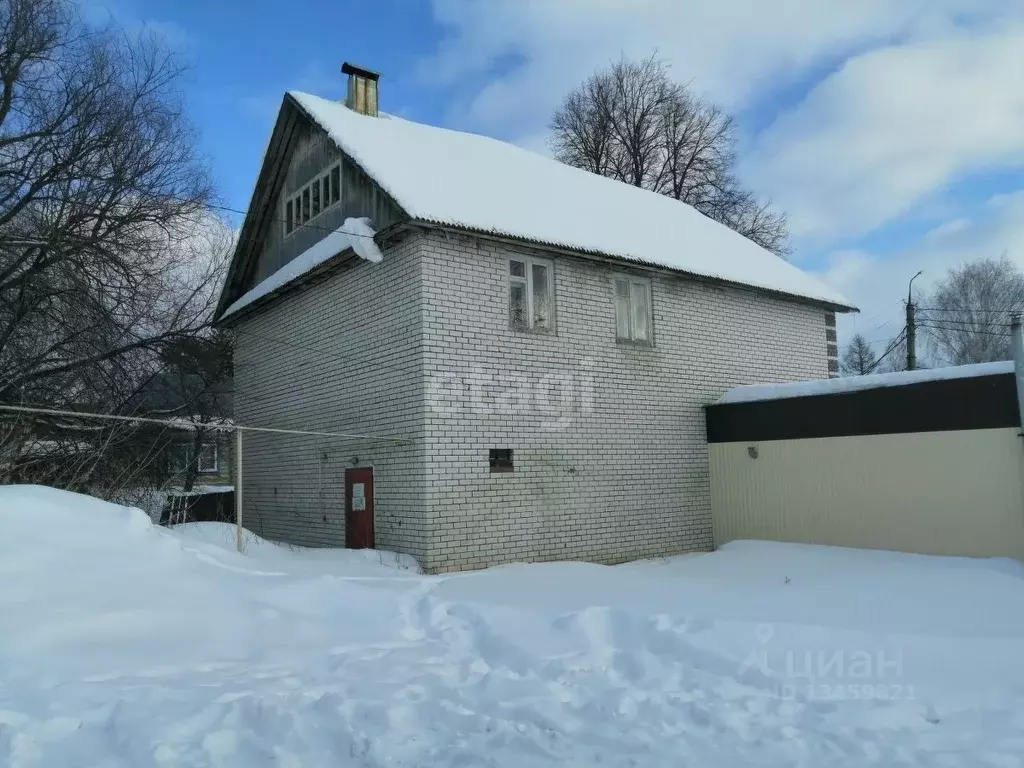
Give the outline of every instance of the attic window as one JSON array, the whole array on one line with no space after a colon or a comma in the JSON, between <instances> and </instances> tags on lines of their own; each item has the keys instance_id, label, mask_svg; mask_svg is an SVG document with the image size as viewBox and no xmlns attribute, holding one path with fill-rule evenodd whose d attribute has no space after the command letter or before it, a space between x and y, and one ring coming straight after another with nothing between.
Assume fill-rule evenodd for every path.
<instances>
[{"instance_id":1,"label":"attic window","mask_svg":"<svg viewBox=\"0 0 1024 768\"><path fill-rule=\"evenodd\" d=\"M340 184L340 164L335 164L284 199L282 220L286 237L301 229L307 224L322 215L340 202L341 195Z\"/></svg>"},{"instance_id":2,"label":"attic window","mask_svg":"<svg viewBox=\"0 0 1024 768\"><path fill-rule=\"evenodd\" d=\"M331 203L332 205L338 203L340 199L340 166L336 166L330 170Z\"/></svg>"},{"instance_id":3,"label":"attic window","mask_svg":"<svg viewBox=\"0 0 1024 768\"><path fill-rule=\"evenodd\" d=\"M490 472L494 473L507 472L514 472L513 457L513 449L491 449L489 452L489 462Z\"/></svg>"}]
</instances>

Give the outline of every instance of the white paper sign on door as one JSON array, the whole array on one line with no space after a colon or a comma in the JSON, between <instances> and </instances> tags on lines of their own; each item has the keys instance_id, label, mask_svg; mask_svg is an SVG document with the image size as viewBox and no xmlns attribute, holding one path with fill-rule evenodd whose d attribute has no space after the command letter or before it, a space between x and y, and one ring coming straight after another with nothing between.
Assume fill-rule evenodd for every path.
<instances>
[{"instance_id":1,"label":"white paper sign on door","mask_svg":"<svg viewBox=\"0 0 1024 768\"><path fill-rule=\"evenodd\" d=\"M366 511L366 504L365 483L353 483L352 488L352 507L353 511Z\"/></svg>"}]
</instances>

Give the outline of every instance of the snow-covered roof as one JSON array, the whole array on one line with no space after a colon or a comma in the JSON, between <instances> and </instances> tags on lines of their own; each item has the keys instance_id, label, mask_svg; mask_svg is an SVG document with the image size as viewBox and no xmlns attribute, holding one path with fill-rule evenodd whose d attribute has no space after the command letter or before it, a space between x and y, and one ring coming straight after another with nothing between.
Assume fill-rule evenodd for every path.
<instances>
[{"instance_id":1,"label":"snow-covered roof","mask_svg":"<svg viewBox=\"0 0 1024 768\"><path fill-rule=\"evenodd\" d=\"M773 384L742 386L728 391L718 400L718 404L730 404L821 395L831 395L878 388L902 386L926 382L1014 373L1014 363L1009 361L942 368L845 377L841 378Z\"/></svg>"},{"instance_id":2,"label":"snow-covered roof","mask_svg":"<svg viewBox=\"0 0 1024 768\"><path fill-rule=\"evenodd\" d=\"M333 257L350 248L363 259L376 263L382 260L382 253L373 238L376 233L371 227L367 218L348 218L337 231L332 232L277 270L232 303L219 318L223 319L303 276Z\"/></svg>"},{"instance_id":3,"label":"snow-covered roof","mask_svg":"<svg viewBox=\"0 0 1024 768\"><path fill-rule=\"evenodd\" d=\"M810 299L843 308L854 308L846 298L819 280L689 206L671 198L575 168L493 138L429 126L386 115L371 117L357 113L338 103L297 91L289 95L349 156L415 220L495 234L590 253L601 254Z\"/></svg>"}]
</instances>

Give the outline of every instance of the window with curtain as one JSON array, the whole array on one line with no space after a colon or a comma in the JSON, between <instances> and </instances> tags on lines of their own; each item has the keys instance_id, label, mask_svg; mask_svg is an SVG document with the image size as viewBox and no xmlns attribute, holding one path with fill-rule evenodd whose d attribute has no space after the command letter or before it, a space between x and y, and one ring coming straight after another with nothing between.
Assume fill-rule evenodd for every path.
<instances>
[{"instance_id":1,"label":"window with curtain","mask_svg":"<svg viewBox=\"0 0 1024 768\"><path fill-rule=\"evenodd\" d=\"M651 319L650 280L628 276L616 276L614 280L614 294L616 335L617 339L636 342L651 343Z\"/></svg>"}]
</instances>

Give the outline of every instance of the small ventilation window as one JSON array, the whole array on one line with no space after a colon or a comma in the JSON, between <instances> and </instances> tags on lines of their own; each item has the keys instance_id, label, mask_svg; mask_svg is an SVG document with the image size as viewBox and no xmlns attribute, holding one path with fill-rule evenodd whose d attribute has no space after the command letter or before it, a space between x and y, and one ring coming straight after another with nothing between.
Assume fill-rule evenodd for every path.
<instances>
[{"instance_id":1,"label":"small ventilation window","mask_svg":"<svg viewBox=\"0 0 1024 768\"><path fill-rule=\"evenodd\" d=\"M513 449L491 449L489 452L489 465L491 473L498 472L514 472L513 457Z\"/></svg>"}]
</instances>

